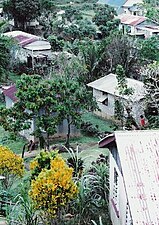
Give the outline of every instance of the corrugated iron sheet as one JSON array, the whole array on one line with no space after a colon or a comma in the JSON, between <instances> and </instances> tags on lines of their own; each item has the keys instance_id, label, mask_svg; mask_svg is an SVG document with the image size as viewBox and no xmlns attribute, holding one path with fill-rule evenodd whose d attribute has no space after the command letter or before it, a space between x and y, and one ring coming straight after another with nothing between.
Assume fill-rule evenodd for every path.
<instances>
[{"instance_id":1,"label":"corrugated iron sheet","mask_svg":"<svg viewBox=\"0 0 159 225\"><path fill-rule=\"evenodd\" d=\"M135 26L139 24L140 24L146 20L146 18L142 16L138 16L123 14L125 15L121 15L117 17L120 19L120 20L122 24L130 25L131 26Z\"/></svg>"},{"instance_id":2,"label":"corrugated iron sheet","mask_svg":"<svg viewBox=\"0 0 159 225\"><path fill-rule=\"evenodd\" d=\"M105 76L92 82L88 84L87 85L93 88L116 96L120 96L118 89L118 84L117 80L116 75L111 73L111 74ZM128 78L127 79L127 83L128 87L133 89L133 93L131 97L132 101L136 101L141 99L144 98L145 94L145 90L143 82L136 80ZM121 96L126 99L129 97L125 95L126 96Z\"/></svg>"},{"instance_id":3,"label":"corrugated iron sheet","mask_svg":"<svg viewBox=\"0 0 159 225\"><path fill-rule=\"evenodd\" d=\"M15 95L16 91L16 87L17 86L13 85L7 89L3 91L3 94L8 97L12 100L13 100L13 102L17 101L17 97Z\"/></svg>"},{"instance_id":4,"label":"corrugated iron sheet","mask_svg":"<svg viewBox=\"0 0 159 225\"><path fill-rule=\"evenodd\" d=\"M116 141L122 168L123 176L125 183L126 190L130 207L132 217L133 221L133 224L144 225L159 225L159 130L149 130L145 131L135 131L119 132L115 132Z\"/></svg>"}]
</instances>

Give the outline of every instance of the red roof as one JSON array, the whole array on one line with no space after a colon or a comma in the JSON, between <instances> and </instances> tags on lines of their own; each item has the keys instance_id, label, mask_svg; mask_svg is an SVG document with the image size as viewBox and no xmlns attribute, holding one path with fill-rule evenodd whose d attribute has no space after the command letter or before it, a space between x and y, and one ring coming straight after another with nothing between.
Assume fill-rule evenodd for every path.
<instances>
[{"instance_id":1,"label":"red roof","mask_svg":"<svg viewBox=\"0 0 159 225\"><path fill-rule=\"evenodd\" d=\"M125 15L122 15L118 17L120 20L122 24L127 24L128 25L135 26L145 21L146 19L146 18L142 16L138 16L123 14Z\"/></svg>"},{"instance_id":2,"label":"red roof","mask_svg":"<svg viewBox=\"0 0 159 225\"><path fill-rule=\"evenodd\" d=\"M23 47L28 44L32 43L38 40L38 38L34 36L30 36L30 37L23 35L18 35L16 36L15 37L15 38L22 47Z\"/></svg>"},{"instance_id":3,"label":"red roof","mask_svg":"<svg viewBox=\"0 0 159 225\"><path fill-rule=\"evenodd\" d=\"M15 85L13 85L7 89L3 91L4 96L6 96L12 100L13 102L17 101L17 96L16 98L15 94L17 90Z\"/></svg>"}]
</instances>

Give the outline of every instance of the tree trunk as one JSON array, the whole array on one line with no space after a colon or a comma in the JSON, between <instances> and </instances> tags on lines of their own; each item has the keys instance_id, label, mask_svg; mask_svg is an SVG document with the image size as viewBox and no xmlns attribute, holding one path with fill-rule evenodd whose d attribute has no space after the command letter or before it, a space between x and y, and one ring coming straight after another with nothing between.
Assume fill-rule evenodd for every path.
<instances>
[{"instance_id":1,"label":"tree trunk","mask_svg":"<svg viewBox=\"0 0 159 225\"><path fill-rule=\"evenodd\" d=\"M70 139L71 127L71 123L70 118L68 115L67 118L68 128L67 133L65 146L68 148L70 147Z\"/></svg>"},{"instance_id":2,"label":"tree trunk","mask_svg":"<svg viewBox=\"0 0 159 225\"><path fill-rule=\"evenodd\" d=\"M49 152L50 150L50 142L49 137L50 137L48 133L47 132L46 143L46 147Z\"/></svg>"}]
</instances>

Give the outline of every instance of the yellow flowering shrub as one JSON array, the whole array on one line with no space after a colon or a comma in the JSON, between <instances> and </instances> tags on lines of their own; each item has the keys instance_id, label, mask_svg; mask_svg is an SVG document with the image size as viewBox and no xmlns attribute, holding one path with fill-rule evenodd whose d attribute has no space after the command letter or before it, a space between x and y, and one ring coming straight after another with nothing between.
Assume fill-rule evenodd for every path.
<instances>
[{"instance_id":1,"label":"yellow flowering shrub","mask_svg":"<svg viewBox=\"0 0 159 225\"><path fill-rule=\"evenodd\" d=\"M50 170L44 169L42 171L36 179L37 180L32 180L31 187L31 189L29 193L35 205L35 208L44 210L45 211L52 217L56 216L58 209L59 209L67 204L69 200L70 200L76 197L78 190L76 184L73 182L72 177L73 169L68 167L67 165L60 155L58 154L55 158L51 160L51 166Z\"/></svg>"},{"instance_id":2,"label":"yellow flowering shrub","mask_svg":"<svg viewBox=\"0 0 159 225\"><path fill-rule=\"evenodd\" d=\"M24 168L23 159L19 156L12 152L9 148L4 146L0 146L0 174L5 175L3 176L9 175L22 176L24 172Z\"/></svg>"},{"instance_id":3,"label":"yellow flowering shrub","mask_svg":"<svg viewBox=\"0 0 159 225\"><path fill-rule=\"evenodd\" d=\"M33 160L30 162L30 166L31 174L32 174L31 179L36 179L36 178L43 169L50 169L51 167L51 160L55 158L55 156L59 153L56 151L50 151L52 152L45 151L41 151L39 155Z\"/></svg>"}]
</instances>

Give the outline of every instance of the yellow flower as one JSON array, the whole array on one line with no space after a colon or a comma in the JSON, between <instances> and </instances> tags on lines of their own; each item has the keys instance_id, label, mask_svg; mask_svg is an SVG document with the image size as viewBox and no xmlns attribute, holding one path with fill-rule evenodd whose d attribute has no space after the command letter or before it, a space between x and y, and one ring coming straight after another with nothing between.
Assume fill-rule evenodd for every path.
<instances>
[{"instance_id":1,"label":"yellow flower","mask_svg":"<svg viewBox=\"0 0 159 225\"><path fill-rule=\"evenodd\" d=\"M0 174L6 175L5 174L11 175L22 176L24 172L24 168L23 159L19 156L12 152L9 148L4 146L0 146Z\"/></svg>"},{"instance_id":2,"label":"yellow flower","mask_svg":"<svg viewBox=\"0 0 159 225\"><path fill-rule=\"evenodd\" d=\"M57 210L62 207L66 205L71 199L75 198L78 192L77 185L73 182L72 177L73 169L68 167L64 160L63 159L58 153L55 158L51 160L51 166L50 170L42 170L38 177L37 176L36 180L32 180L31 187L31 189L29 193L37 209L41 209L47 211L47 213L53 217L56 216Z\"/></svg>"}]
</instances>

